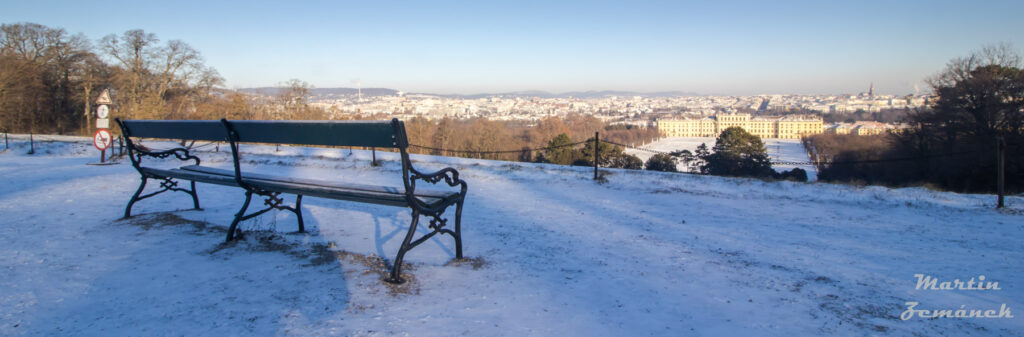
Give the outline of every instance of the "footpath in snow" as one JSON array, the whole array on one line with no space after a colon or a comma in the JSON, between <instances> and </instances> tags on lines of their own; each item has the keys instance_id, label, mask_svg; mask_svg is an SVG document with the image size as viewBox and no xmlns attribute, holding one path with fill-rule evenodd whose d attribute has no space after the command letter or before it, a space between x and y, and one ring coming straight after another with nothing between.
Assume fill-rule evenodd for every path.
<instances>
[{"instance_id":1,"label":"footpath in snow","mask_svg":"<svg viewBox=\"0 0 1024 337\"><path fill-rule=\"evenodd\" d=\"M804 336L832 335L1024 336L1024 197L1009 196L1006 210L994 210L994 196L938 192L920 188L896 189L808 183L780 182L626 170L607 170L607 183L594 182L586 168L414 155L418 169L456 167L470 186L463 221L466 262L452 262L454 245L448 236L437 236L406 255L408 283L395 288L381 281L411 219L407 209L311 198L302 201L308 233L295 233L295 218L288 212L274 212L243 223L244 240L223 244L224 232L244 198L240 189L199 184L201 210L191 210L190 198L179 192L137 202L132 219L121 219L124 205L140 181L131 165L91 166L99 157L87 139L64 138L55 142L37 141L36 154L27 156L28 141L16 137L0 158L0 336L324 335L393 336ZM377 152L384 165L371 168L368 152L294 147L248 146L244 164L265 172L399 186L399 164L394 154ZM920 318L920 311L903 321L908 302L918 302L917 309L1011 310L1013 318ZM916 273L943 281L981 279L998 283L999 290L918 290ZM202 144L203 164L228 168L230 154Z\"/></svg>"}]
</instances>

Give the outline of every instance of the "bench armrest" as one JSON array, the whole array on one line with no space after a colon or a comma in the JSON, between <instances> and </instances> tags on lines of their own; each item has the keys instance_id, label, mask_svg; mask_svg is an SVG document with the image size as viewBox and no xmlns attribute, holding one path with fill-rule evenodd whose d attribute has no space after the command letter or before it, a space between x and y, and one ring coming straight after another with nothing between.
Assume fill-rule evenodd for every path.
<instances>
[{"instance_id":1,"label":"bench armrest","mask_svg":"<svg viewBox=\"0 0 1024 337\"><path fill-rule=\"evenodd\" d=\"M453 168L449 167L440 170L432 173L423 173L415 169L410 167L411 174L410 179L410 187L415 190L415 180L422 180L432 184L436 184L442 180L444 180L449 186L453 187L460 186L460 193L465 196L467 189L467 183L459 178L459 172Z\"/></svg>"},{"instance_id":2,"label":"bench armrest","mask_svg":"<svg viewBox=\"0 0 1024 337\"><path fill-rule=\"evenodd\" d=\"M131 159L136 163L141 163L142 156L152 157L161 159L173 156L182 161L193 160L195 165L200 165L200 160L197 156L191 155L187 148L177 148L161 151L152 151L140 145L130 144L130 147L137 157Z\"/></svg>"}]
</instances>

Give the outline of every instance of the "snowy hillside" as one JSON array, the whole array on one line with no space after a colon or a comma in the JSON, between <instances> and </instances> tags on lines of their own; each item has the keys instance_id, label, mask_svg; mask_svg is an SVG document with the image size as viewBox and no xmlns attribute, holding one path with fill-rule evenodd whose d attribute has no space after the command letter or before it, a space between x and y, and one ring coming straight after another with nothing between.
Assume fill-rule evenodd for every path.
<instances>
[{"instance_id":1,"label":"snowy hillside","mask_svg":"<svg viewBox=\"0 0 1024 337\"><path fill-rule=\"evenodd\" d=\"M588 168L423 156L413 158L424 171L454 165L470 185L462 224L467 261L454 263L452 238L440 235L407 254L407 284L395 287L381 281L387 259L393 258L411 217L407 209L312 198L303 201L307 233L295 233L294 215L276 211L241 224L245 239L223 245L224 231L243 200L241 189L199 184L201 210L193 210L186 194L165 194L136 203L132 219L120 217L140 178L130 165L92 166L99 156L88 141L37 143L36 155L26 155L28 143L19 137L0 157L0 336L234 336L262 335L475 336L762 336L871 335L1024 336L1024 253L1024 197L1008 197L1006 210L994 211L994 196L936 192L919 188L898 189L752 180L640 171L607 170L607 183L595 183ZM249 146L244 162L266 172L399 186L400 166L392 153L377 153L384 166L369 167L369 152L326 149ZM901 318L909 302L920 302L916 309L998 309L1005 304L1014 318ZM945 280L979 278L997 282L1000 290L917 290L915 273ZM203 146L204 165L229 167L229 153Z\"/></svg>"},{"instance_id":2,"label":"snowy hillside","mask_svg":"<svg viewBox=\"0 0 1024 337\"><path fill-rule=\"evenodd\" d=\"M773 164L773 168L779 172L799 167L807 172L809 181L817 181L817 168L813 165L795 165L789 164L796 162L803 163L811 161L800 140L796 139L763 139L766 150ZM644 149L668 153L674 151L689 150L692 154L701 143L706 144L709 150L713 149L717 138L699 137L667 137L643 146ZM636 155L645 163L655 152L633 149L626 149L624 153ZM679 171L686 171L682 164L676 166Z\"/></svg>"}]
</instances>

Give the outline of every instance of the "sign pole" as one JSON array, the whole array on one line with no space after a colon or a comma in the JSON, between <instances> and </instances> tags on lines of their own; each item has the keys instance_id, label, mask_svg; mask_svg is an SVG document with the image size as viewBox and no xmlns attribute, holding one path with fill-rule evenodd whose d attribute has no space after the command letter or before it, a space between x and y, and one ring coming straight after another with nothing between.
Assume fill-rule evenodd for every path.
<instances>
[{"instance_id":1,"label":"sign pole","mask_svg":"<svg viewBox=\"0 0 1024 337\"><path fill-rule=\"evenodd\" d=\"M111 148L113 138L108 129L109 127L109 120L108 118L110 111L109 105L113 104L108 89L104 89L96 100L97 107L96 110L96 126L97 130L94 136L94 144L97 149L101 151L100 164L105 163L105 150L110 147L112 155L116 152Z\"/></svg>"},{"instance_id":2,"label":"sign pole","mask_svg":"<svg viewBox=\"0 0 1024 337\"><path fill-rule=\"evenodd\" d=\"M997 204L997 208L1004 208L1005 178L1005 155L1006 143L1004 137L999 137L997 141L997 191L998 195Z\"/></svg>"},{"instance_id":3,"label":"sign pole","mask_svg":"<svg viewBox=\"0 0 1024 337\"><path fill-rule=\"evenodd\" d=\"M598 155L599 143L599 133L595 131L594 146L594 180L598 180L599 178L598 169L599 153Z\"/></svg>"},{"instance_id":4,"label":"sign pole","mask_svg":"<svg viewBox=\"0 0 1024 337\"><path fill-rule=\"evenodd\" d=\"M113 137L107 129L100 129L96 131L93 137L94 147L95 145L96 149L101 151L100 164L105 163L105 150L111 147L112 153L113 153L112 145Z\"/></svg>"}]
</instances>

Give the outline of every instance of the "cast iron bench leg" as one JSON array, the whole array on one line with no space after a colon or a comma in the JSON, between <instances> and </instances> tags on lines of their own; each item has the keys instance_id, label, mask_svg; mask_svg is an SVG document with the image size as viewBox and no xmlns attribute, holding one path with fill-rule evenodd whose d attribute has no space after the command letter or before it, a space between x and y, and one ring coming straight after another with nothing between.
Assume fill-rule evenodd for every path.
<instances>
[{"instance_id":1,"label":"cast iron bench leg","mask_svg":"<svg viewBox=\"0 0 1024 337\"><path fill-rule=\"evenodd\" d=\"M295 211L294 212L297 216L298 222L299 232L305 232L304 227L304 223L302 215L301 207L302 195L298 195L296 201Z\"/></svg>"},{"instance_id":2,"label":"cast iron bench leg","mask_svg":"<svg viewBox=\"0 0 1024 337\"><path fill-rule=\"evenodd\" d=\"M455 233L456 255L456 259L462 259L463 257L462 251L461 228L461 216L464 200L459 200L456 206L455 221Z\"/></svg>"},{"instance_id":3,"label":"cast iron bench leg","mask_svg":"<svg viewBox=\"0 0 1024 337\"><path fill-rule=\"evenodd\" d=\"M238 224L241 220L245 213L250 203L252 195L252 191L246 191L246 198L244 204L236 215L228 230L226 241L229 242L234 239L234 234Z\"/></svg>"},{"instance_id":4,"label":"cast iron bench leg","mask_svg":"<svg viewBox=\"0 0 1024 337\"><path fill-rule=\"evenodd\" d=\"M412 214L412 219L409 230L403 241L394 263L390 277L386 281L391 283L400 284L404 282L404 281L400 276L401 267L405 254L410 248L411 242L413 237L416 232L419 216L419 212L413 209Z\"/></svg>"},{"instance_id":5,"label":"cast iron bench leg","mask_svg":"<svg viewBox=\"0 0 1024 337\"><path fill-rule=\"evenodd\" d=\"M197 195L196 185L194 180L189 182L191 182L191 191L188 193L192 196L194 203L194 209L200 209L200 207Z\"/></svg>"},{"instance_id":6,"label":"cast iron bench leg","mask_svg":"<svg viewBox=\"0 0 1024 337\"><path fill-rule=\"evenodd\" d=\"M144 189L148 178L142 175L140 186L130 200L125 210L124 217L127 218L131 216L131 209L133 205L138 199L139 196Z\"/></svg>"}]
</instances>

